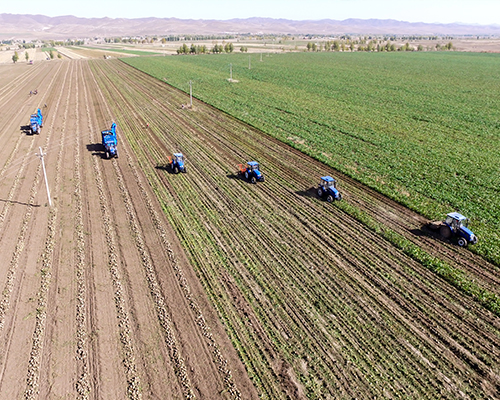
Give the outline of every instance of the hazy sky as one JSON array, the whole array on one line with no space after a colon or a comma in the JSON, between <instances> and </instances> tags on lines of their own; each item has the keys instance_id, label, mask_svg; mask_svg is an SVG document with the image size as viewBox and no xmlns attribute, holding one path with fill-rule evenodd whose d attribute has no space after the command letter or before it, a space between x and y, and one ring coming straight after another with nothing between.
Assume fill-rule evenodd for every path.
<instances>
[{"instance_id":1,"label":"hazy sky","mask_svg":"<svg viewBox=\"0 0 500 400\"><path fill-rule=\"evenodd\" d=\"M72 15L80 17L99 17L122 18L156 17L163 18L174 17L184 19L217 19L222 20L234 18L265 17L298 20L312 20L327 19L344 20L350 18L375 19L393 19L412 22L431 22L451 23L456 22L478 24L500 24L500 0L92 0L68 1L54 0L0 0L0 13L23 14L40 14L50 16Z\"/></svg>"}]
</instances>

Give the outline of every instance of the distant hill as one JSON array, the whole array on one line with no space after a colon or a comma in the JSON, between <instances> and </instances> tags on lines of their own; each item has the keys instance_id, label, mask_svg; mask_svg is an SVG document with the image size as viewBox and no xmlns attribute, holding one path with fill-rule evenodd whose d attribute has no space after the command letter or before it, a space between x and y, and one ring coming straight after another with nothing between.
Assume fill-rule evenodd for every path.
<instances>
[{"instance_id":1,"label":"distant hill","mask_svg":"<svg viewBox=\"0 0 500 400\"><path fill-rule=\"evenodd\" d=\"M71 16L50 17L41 15L0 14L0 39L68 39L95 37L156 35L174 35L191 34L212 35L233 33L272 34L317 34L322 35L337 34L397 34L420 35L495 35L500 36L500 25L471 25L461 24L415 23L393 20L367 19L349 19L341 21L329 19L300 21L283 19L257 18L222 20L199 20L168 18L141 18L135 19L113 18L82 18Z\"/></svg>"}]
</instances>

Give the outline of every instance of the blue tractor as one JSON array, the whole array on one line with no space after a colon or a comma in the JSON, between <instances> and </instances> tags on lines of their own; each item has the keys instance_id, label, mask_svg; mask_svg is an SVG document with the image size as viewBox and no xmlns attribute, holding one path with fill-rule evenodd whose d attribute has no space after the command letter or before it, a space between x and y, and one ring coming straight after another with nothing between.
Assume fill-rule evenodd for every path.
<instances>
[{"instance_id":1,"label":"blue tractor","mask_svg":"<svg viewBox=\"0 0 500 400\"><path fill-rule=\"evenodd\" d=\"M32 114L30 118L30 129L32 134L39 134L43 124L43 117L40 108L38 108L36 114Z\"/></svg>"},{"instance_id":2,"label":"blue tractor","mask_svg":"<svg viewBox=\"0 0 500 400\"><path fill-rule=\"evenodd\" d=\"M246 180L254 184L258 181L263 183L265 180L264 176L259 168L259 163L255 161L248 161L245 167L243 164L238 164L239 169L238 174L244 176Z\"/></svg>"},{"instance_id":3,"label":"blue tractor","mask_svg":"<svg viewBox=\"0 0 500 400\"><path fill-rule=\"evenodd\" d=\"M336 180L329 176L321 177L321 181L318 186L317 193L320 198L326 198L327 202L332 202L335 200L341 200L342 196L336 187Z\"/></svg>"},{"instance_id":4,"label":"blue tractor","mask_svg":"<svg viewBox=\"0 0 500 400\"><path fill-rule=\"evenodd\" d=\"M174 153L172 158L170 157L169 156L169 161L170 167L172 172L176 174L180 172L184 173L188 172L185 163L185 159L182 153Z\"/></svg>"},{"instance_id":5,"label":"blue tractor","mask_svg":"<svg viewBox=\"0 0 500 400\"><path fill-rule=\"evenodd\" d=\"M110 130L105 130L101 132L102 140L102 144L105 150L106 154L106 158L108 159L112 157L118 157L117 144L116 127L116 123L113 122Z\"/></svg>"},{"instance_id":6,"label":"blue tractor","mask_svg":"<svg viewBox=\"0 0 500 400\"><path fill-rule=\"evenodd\" d=\"M448 213L444 221L432 222L428 226L434 230L438 230L441 236L447 239L456 238L458 246L465 247L469 244L474 244L478 241L477 237L468 227L469 219L457 212Z\"/></svg>"}]
</instances>

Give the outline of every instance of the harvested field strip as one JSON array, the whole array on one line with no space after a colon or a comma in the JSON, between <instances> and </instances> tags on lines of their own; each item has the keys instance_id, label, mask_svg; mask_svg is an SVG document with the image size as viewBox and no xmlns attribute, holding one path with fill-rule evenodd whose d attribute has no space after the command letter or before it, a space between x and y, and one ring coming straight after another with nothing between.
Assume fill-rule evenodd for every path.
<instances>
[{"instance_id":1,"label":"harvested field strip","mask_svg":"<svg viewBox=\"0 0 500 400\"><path fill-rule=\"evenodd\" d=\"M76 124L77 128L75 132L76 142L75 150L74 183L74 190L75 202L74 206L76 250L75 251L75 265L77 288L76 315L77 322L76 339L76 359L78 360L76 390L78 400L85 400L89 398L91 393L95 393L97 389L92 383L93 381L90 375L91 370L89 358L89 335L87 327L88 323L88 309L87 298L89 290L87 283L89 278L86 269L88 261L85 250L86 244L84 230L84 208L82 196L82 164L80 160L82 156L80 149L81 145L82 135L78 113L76 113ZM76 81L76 93L80 92L80 80L83 80L82 64L78 64L78 78ZM76 98L76 109L81 108L78 95ZM96 356L91 354L92 359Z\"/></svg>"},{"instance_id":2,"label":"harvested field strip","mask_svg":"<svg viewBox=\"0 0 500 400\"><path fill-rule=\"evenodd\" d=\"M32 338L30 357L28 363L29 366L26 379L25 399L36 399L39 395L39 389L41 358L43 353L43 346L45 338L45 333L47 316L48 296L52 281L57 224L58 224L58 205L56 204L50 210L49 214L47 231L43 253L40 256L41 262L40 273L41 271L40 288L38 292L37 309L35 327ZM59 146L56 163L55 176L54 193L58 193L60 189L62 161L63 151L65 147L65 136L66 128L65 123L69 109L69 103L71 91L67 90L66 103L62 106L65 110L62 129L63 135L59 140ZM64 82L73 80L76 65L73 64L70 75ZM47 141L49 140L50 136L48 136Z\"/></svg>"},{"instance_id":3,"label":"harvested field strip","mask_svg":"<svg viewBox=\"0 0 500 400\"><path fill-rule=\"evenodd\" d=\"M19 292L19 287L23 284L24 266L21 265L21 271L19 271L21 257L26 248L26 242L29 235L29 230L33 213L33 209L34 201L37 196L41 174L41 166L39 163L32 178L33 182L30 191L30 195L22 222L12 258L7 272L6 281L2 294L2 298L0 306L0 333L5 337L1 340L5 344L4 351L9 348L14 328L11 321L15 320L15 315L8 316L7 314L11 309L15 313L17 312L16 305L18 298L12 298L13 292ZM26 390L26 395L36 395L36 380L38 359L32 358L27 370L28 387ZM50 146L53 129L53 123L48 128L48 133L45 139L45 144L44 149ZM0 380L0 384L3 384L3 379L7 362L6 358L2 357L1 362L2 362ZM57 100L55 108L58 109L62 98L62 90L61 94ZM37 336L33 343L36 347L40 345L40 337ZM66 70L63 83L66 79L69 70ZM50 84L51 85L56 82L54 75ZM37 320L42 321L38 318L41 315L37 313ZM41 308L40 313L45 312ZM27 389L31 386L31 390Z\"/></svg>"},{"instance_id":4,"label":"harvested field strip","mask_svg":"<svg viewBox=\"0 0 500 400\"><path fill-rule=\"evenodd\" d=\"M126 294L123 287L118 258L117 237L112 221L112 214L109 208L109 199L105 191L105 184L103 178L102 168L96 157L92 157L92 161L95 177L95 181L99 194L99 199L102 215L102 222L105 230L109 271L112 279L114 290L114 297L120 333L120 339L123 350L123 364L128 385L127 390L128 397L131 399L138 399L142 398L140 391L141 384L136 365L136 352L131 335L130 316L129 306L126 300ZM92 132L99 131L93 125L90 116L89 100L85 103L89 124L89 142L94 142L95 138ZM105 119L101 116L100 120Z\"/></svg>"},{"instance_id":5,"label":"harvested field strip","mask_svg":"<svg viewBox=\"0 0 500 400\"><path fill-rule=\"evenodd\" d=\"M92 63L110 78L100 82L109 93L120 92L137 115L135 119L142 129L135 127L127 137L171 221L185 245L236 347L264 397L279 398L288 392L295 396L305 393L309 396L386 396L390 393L404 393L408 396L456 398L462 393L473 398L480 396L482 376L489 376L484 391L491 394L498 380L498 365L494 360L499 350L498 319L469 300L365 226L337 207L320 202L308 191L317 176L328 168L197 102L194 111L180 110L178 105L187 101L184 96L160 83L131 70L124 74L119 63ZM254 186L238 180L234 174L235 164L253 158L260 160L267 179L265 183ZM170 175L162 169L167 155L180 148L187 156L189 173L181 176ZM348 182L342 189L349 204L356 204L356 196ZM127 113L117 105L114 112L125 122ZM463 370L476 377L470 382L461 378ZM393 203L385 199L384 207L391 207ZM150 129L144 129L147 120Z\"/></svg>"}]
</instances>

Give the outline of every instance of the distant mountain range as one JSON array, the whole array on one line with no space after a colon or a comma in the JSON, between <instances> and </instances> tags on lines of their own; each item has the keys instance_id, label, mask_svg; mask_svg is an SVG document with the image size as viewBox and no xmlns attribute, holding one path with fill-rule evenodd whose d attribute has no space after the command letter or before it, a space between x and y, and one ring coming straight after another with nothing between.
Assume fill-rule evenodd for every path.
<instances>
[{"instance_id":1,"label":"distant mountain range","mask_svg":"<svg viewBox=\"0 0 500 400\"><path fill-rule=\"evenodd\" d=\"M367 19L349 19L341 21L329 19L300 21L283 19L257 18L222 20L200 20L169 18L141 18L135 19L113 18L82 18L71 16L50 17L41 15L4 14L0 14L0 39L73 39L95 37L132 36L156 35L161 36L190 34L195 35L214 35L238 33L265 34L284 34L303 35L307 34L328 35L348 34L426 35L489 35L500 36L500 25L481 25L426 23L413 23L395 20Z\"/></svg>"}]
</instances>

